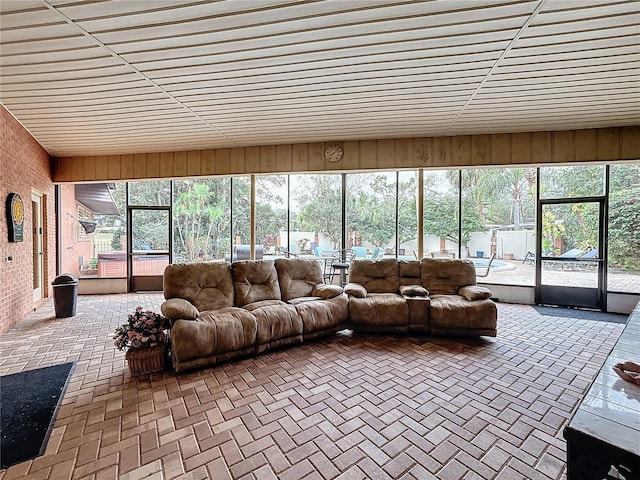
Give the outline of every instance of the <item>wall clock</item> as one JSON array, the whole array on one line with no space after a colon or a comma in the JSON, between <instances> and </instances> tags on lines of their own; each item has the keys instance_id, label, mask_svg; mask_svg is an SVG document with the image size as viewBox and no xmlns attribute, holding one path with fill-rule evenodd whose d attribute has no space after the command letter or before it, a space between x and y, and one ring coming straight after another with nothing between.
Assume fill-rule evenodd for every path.
<instances>
[{"instance_id":1,"label":"wall clock","mask_svg":"<svg viewBox=\"0 0 640 480\"><path fill-rule=\"evenodd\" d=\"M16 193L10 193L7 198L6 203L6 209L8 228L9 242L19 242L23 241L24 221L24 206L20 195Z\"/></svg>"},{"instance_id":2,"label":"wall clock","mask_svg":"<svg viewBox=\"0 0 640 480\"><path fill-rule=\"evenodd\" d=\"M325 158L330 162L338 162L342 158L343 154L343 150L341 146L334 144L328 145L325 149Z\"/></svg>"}]
</instances>

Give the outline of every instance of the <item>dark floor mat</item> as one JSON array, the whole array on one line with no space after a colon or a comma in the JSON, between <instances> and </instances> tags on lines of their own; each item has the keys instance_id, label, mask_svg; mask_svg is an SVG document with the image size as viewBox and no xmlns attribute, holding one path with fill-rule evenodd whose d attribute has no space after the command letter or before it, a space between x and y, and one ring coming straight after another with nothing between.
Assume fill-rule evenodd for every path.
<instances>
[{"instance_id":1,"label":"dark floor mat","mask_svg":"<svg viewBox=\"0 0 640 480\"><path fill-rule=\"evenodd\" d=\"M546 316L551 316L589 320L624 324L627 322L628 316L623 314L610 313L588 310L560 307L534 306L534 309L540 314Z\"/></svg>"}]
</instances>

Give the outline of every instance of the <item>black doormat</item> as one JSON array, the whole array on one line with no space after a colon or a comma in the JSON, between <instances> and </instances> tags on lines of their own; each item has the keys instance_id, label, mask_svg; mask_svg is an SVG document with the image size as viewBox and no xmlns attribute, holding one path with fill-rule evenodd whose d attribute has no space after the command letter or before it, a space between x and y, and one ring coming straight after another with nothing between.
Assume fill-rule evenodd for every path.
<instances>
[{"instance_id":1,"label":"black doormat","mask_svg":"<svg viewBox=\"0 0 640 480\"><path fill-rule=\"evenodd\" d=\"M541 315L580 319L587 320L601 321L615 323L620 323L625 324L629 316L622 314L608 313L597 311L560 307L552 307L533 305L534 309Z\"/></svg>"},{"instance_id":2,"label":"black doormat","mask_svg":"<svg viewBox=\"0 0 640 480\"><path fill-rule=\"evenodd\" d=\"M71 362L0 377L0 469L43 455L64 392L75 362Z\"/></svg>"}]
</instances>

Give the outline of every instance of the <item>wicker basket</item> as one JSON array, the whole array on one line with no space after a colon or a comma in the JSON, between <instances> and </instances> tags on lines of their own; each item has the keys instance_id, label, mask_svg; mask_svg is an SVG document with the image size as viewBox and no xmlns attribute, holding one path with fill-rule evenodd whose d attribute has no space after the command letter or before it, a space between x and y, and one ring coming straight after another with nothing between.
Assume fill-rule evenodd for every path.
<instances>
[{"instance_id":1,"label":"wicker basket","mask_svg":"<svg viewBox=\"0 0 640 480\"><path fill-rule=\"evenodd\" d=\"M166 346L165 343L151 347L143 348L136 348L130 349L126 352L126 356L131 374L135 376L148 374L165 370L164 369L165 352Z\"/></svg>"}]
</instances>

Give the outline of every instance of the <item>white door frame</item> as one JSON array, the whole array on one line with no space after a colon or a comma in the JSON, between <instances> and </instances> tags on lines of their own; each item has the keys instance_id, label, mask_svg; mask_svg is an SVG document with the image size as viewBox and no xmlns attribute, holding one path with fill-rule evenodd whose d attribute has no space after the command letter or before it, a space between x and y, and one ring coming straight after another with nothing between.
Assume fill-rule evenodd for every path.
<instances>
[{"instance_id":1,"label":"white door frame","mask_svg":"<svg viewBox=\"0 0 640 480\"><path fill-rule=\"evenodd\" d=\"M33 190L31 194L32 215L33 273L33 303L37 302L44 298L44 275L45 271L44 264L45 256L44 227L43 204L43 194Z\"/></svg>"}]
</instances>

